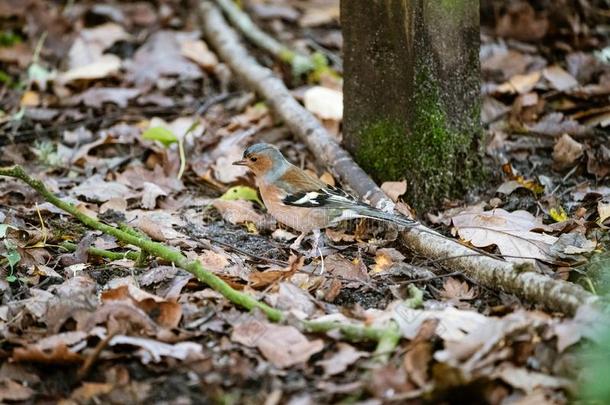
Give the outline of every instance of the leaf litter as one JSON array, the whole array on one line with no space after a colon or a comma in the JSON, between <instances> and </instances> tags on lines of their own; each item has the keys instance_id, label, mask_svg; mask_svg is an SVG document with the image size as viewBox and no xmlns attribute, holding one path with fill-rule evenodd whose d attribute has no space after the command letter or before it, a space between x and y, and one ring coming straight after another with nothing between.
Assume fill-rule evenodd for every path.
<instances>
[{"instance_id":1,"label":"leaf litter","mask_svg":"<svg viewBox=\"0 0 610 405\"><path fill-rule=\"evenodd\" d=\"M441 398L447 387L474 387L484 382L489 404L516 400L568 402L572 398L577 370L564 365L573 360L574 348L596 338L594 309L582 308L573 320L541 312L526 303L487 290L441 263L429 263L402 248L390 230L378 224L352 223L327 231L324 261L291 255L288 245L296 236L267 216L250 175L229 163L240 158L245 146L261 139L278 145L291 161L333 185L335 181L270 113L269 108L242 88L195 29L197 22L173 1L156 8L145 2L102 4L84 2L64 14L56 4L33 0L31 14L17 6L0 8L14 23L24 40L19 47L1 47L0 58L9 77L29 83L28 93L11 87L1 94L6 115L13 116L26 109L18 124L1 118L2 133L17 134L14 145L3 146L3 162L18 162L78 208L110 224L129 224L147 237L176 246L230 283L298 318L383 327L395 321L403 338L384 365L369 343L341 341L337 333L313 334L298 329L289 320L282 326L232 308L225 299L170 263L128 260L125 253L139 253L133 247L86 233L83 227L17 183L0 179L0 268L0 333L3 338L0 401L142 402L160 398L191 403L222 398L257 398L250 403L306 402L327 403L348 399L382 401L394 398ZM473 200L449 201L428 217L447 235L453 229L462 241L513 260L535 262L541 272L563 274L588 288L600 285L581 265L608 245L601 232L609 227L608 178L610 174L607 127L610 67L590 50L605 41L581 19L572 19L569 7L549 15L522 0L499 10L491 19L483 7L482 61L484 121L493 140L485 149L498 180ZM245 5L266 29L276 30L299 47L315 38L332 54L340 52L337 0L271 4L247 1ZM342 114L340 82L332 81L306 84L303 103L340 137ZM396 179L381 186L397 202L408 188L408 179ZM163 128L173 136L167 144L143 135L152 128ZM423 307L405 307L412 287L423 293ZM95 246L125 256L117 260L103 259L91 252ZM176 139L183 139L187 170L179 180L180 153ZM32 65L32 51L46 29L40 59ZM24 133L52 125L53 130L32 138L19 138ZM83 380L74 377L88 361L94 364ZM70 376L49 373L49 365L70 370ZM58 247L68 240L77 246L74 252ZM584 43L573 43L572 29Z\"/></svg>"}]
</instances>

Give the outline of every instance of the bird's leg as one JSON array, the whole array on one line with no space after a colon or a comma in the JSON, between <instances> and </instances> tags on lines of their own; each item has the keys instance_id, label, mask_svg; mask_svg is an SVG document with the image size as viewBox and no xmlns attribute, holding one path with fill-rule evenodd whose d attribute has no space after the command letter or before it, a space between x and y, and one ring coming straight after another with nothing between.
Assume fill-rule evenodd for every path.
<instances>
[{"instance_id":1,"label":"bird's leg","mask_svg":"<svg viewBox=\"0 0 610 405\"><path fill-rule=\"evenodd\" d=\"M313 230L313 242L311 250L308 255L307 257L313 258L319 255L321 259L322 263L322 272L324 269L324 263L322 254L322 250L324 243L323 239L321 237L321 231L317 229Z\"/></svg>"},{"instance_id":2,"label":"bird's leg","mask_svg":"<svg viewBox=\"0 0 610 405\"><path fill-rule=\"evenodd\" d=\"M295 240L290 246L290 249L297 251L300 250L301 246L301 242L308 232L302 232Z\"/></svg>"}]
</instances>

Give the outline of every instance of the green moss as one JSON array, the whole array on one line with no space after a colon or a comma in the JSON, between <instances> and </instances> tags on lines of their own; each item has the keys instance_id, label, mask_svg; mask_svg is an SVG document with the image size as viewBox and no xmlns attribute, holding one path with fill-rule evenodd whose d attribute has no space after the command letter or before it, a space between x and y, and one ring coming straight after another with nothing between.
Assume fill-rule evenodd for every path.
<instances>
[{"instance_id":1,"label":"green moss","mask_svg":"<svg viewBox=\"0 0 610 405\"><path fill-rule=\"evenodd\" d=\"M463 197L464 193L484 177L478 154L474 149L478 128L478 108L473 108L472 117L465 118L458 129L449 123L441 102L440 91L428 67L421 63L416 79L416 92L412 101L413 109L410 127L398 120L382 119L363 127L359 132L359 144L356 155L357 160L377 181L398 180L405 177L409 183L407 201L416 208L422 210L439 204L443 198L452 198Z\"/></svg>"}]
</instances>

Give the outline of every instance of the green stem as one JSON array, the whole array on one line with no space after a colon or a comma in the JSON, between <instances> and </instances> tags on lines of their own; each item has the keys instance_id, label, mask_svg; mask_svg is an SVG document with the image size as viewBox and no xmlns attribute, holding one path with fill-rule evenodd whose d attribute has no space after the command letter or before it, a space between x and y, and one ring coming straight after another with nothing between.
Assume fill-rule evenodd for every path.
<instances>
[{"instance_id":1,"label":"green stem","mask_svg":"<svg viewBox=\"0 0 610 405\"><path fill-rule=\"evenodd\" d=\"M110 260L121 260L126 258L132 260L138 260L140 253L131 251L127 252L115 252L98 248L92 247L87 248L87 253L96 256L106 258ZM74 252L77 248L76 244L69 242L63 242L60 247L68 251Z\"/></svg>"}]
</instances>

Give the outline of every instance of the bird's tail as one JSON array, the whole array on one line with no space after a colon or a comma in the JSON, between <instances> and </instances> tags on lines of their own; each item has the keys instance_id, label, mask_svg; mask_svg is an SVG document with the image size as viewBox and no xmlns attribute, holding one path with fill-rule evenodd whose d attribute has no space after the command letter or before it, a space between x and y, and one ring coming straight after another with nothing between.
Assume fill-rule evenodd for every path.
<instances>
[{"instance_id":1,"label":"bird's tail","mask_svg":"<svg viewBox=\"0 0 610 405\"><path fill-rule=\"evenodd\" d=\"M419 225L419 222L415 220L407 218L408 217L398 214L385 212L368 206L367 206L360 210L359 211L359 215L362 217L374 219L392 223L402 227L409 228Z\"/></svg>"}]
</instances>

